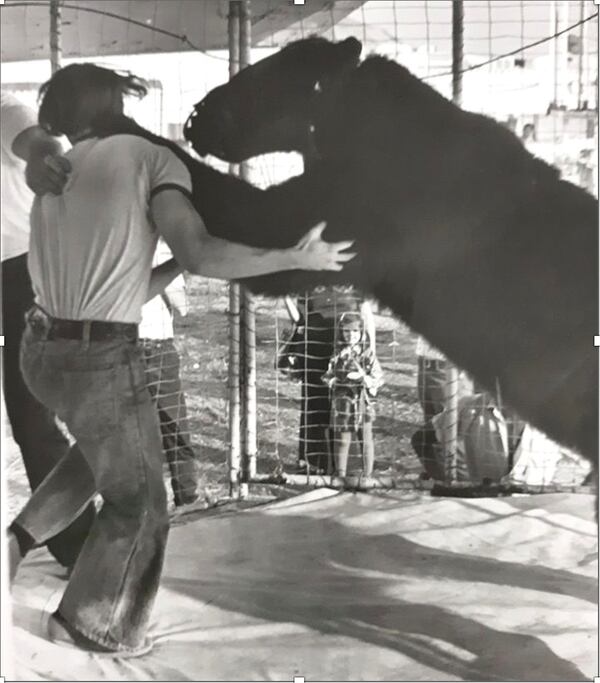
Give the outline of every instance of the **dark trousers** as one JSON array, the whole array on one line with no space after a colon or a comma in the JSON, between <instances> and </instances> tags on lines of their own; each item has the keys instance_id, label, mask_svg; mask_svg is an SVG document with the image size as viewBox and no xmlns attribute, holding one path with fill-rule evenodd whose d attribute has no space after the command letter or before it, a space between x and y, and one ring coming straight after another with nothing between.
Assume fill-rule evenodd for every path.
<instances>
[{"instance_id":1,"label":"dark trousers","mask_svg":"<svg viewBox=\"0 0 600 683\"><path fill-rule=\"evenodd\" d=\"M26 386L21 373L19 359L21 339L25 328L25 313L33 305L33 294L27 266L27 255L25 254L2 262L2 320L5 339L3 358L3 384L6 409L14 438L20 449L27 477L32 491L36 489L46 476L70 449L67 438L57 426L53 414L34 397ZM95 516L95 507L90 503L72 524L47 542L48 549L63 566L69 567L73 566L86 539ZM78 450L76 444L73 449Z\"/></svg>"},{"instance_id":2,"label":"dark trousers","mask_svg":"<svg viewBox=\"0 0 600 683\"><path fill-rule=\"evenodd\" d=\"M331 404L328 387L321 380L327 369L334 350L335 321L323 318L319 313L308 316L306 329L305 352L305 369L301 394L301 414L299 448L299 460L305 460L311 466L327 472L331 464L332 443L330 434L331 414Z\"/></svg>"},{"instance_id":3,"label":"dark trousers","mask_svg":"<svg viewBox=\"0 0 600 683\"><path fill-rule=\"evenodd\" d=\"M419 402L423 411L425 423L429 422L432 418L444 409L446 374L447 362L442 360L429 360L419 355L417 358L418 365L417 388Z\"/></svg>"},{"instance_id":4,"label":"dark trousers","mask_svg":"<svg viewBox=\"0 0 600 683\"><path fill-rule=\"evenodd\" d=\"M417 387L419 402L423 411L424 419L424 425L412 435L411 443L424 468L427 477L443 482L447 478L446 463L443 454L443 449L437 438L431 421L434 416L443 411L445 405L447 360L428 359L422 356L417 356L418 364ZM457 389L459 398L473 392L469 381L461 372ZM463 464L458 462L458 479L466 478Z\"/></svg>"},{"instance_id":5,"label":"dark trousers","mask_svg":"<svg viewBox=\"0 0 600 683\"><path fill-rule=\"evenodd\" d=\"M147 386L158 410L163 450L169 466L175 505L180 505L193 502L197 499L199 472L196 456L191 445L185 398L180 379L180 359L172 339L158 340L142 339L141 344L144 350Z\"/></svg>"}]
</instances>

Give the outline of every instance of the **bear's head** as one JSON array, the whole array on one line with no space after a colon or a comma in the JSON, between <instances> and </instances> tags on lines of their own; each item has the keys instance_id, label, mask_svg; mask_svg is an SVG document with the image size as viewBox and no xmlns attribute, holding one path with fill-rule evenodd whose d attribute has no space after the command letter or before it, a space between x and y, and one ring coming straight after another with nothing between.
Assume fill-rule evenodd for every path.
<instances>
[{"instance_id":1,"label":"bear's head","mask_svg":"<svg viewBox=\"0 0 600 683\"><path fill-rule=\"evenodd\" d=\"M260 154L279 151L296 151L307 155L311 148L311 121L315 100L328 83L337 79L347 71L358 67L362 45L357 39L351 37L339 42L333 42L317 37L310 37L290 44L278 52L242 70L227 83L214 89L194 107L194 111L186 122L184 133L196 152L202 156L211 154L227 161L236 163Z\"/></svg>"}]
</instances>

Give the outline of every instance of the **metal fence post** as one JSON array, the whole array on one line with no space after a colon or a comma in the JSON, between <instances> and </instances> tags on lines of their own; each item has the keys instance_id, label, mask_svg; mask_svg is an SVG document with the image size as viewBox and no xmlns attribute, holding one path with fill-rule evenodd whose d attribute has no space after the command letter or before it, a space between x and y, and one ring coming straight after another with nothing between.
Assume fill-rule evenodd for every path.
<instances>
[{"instance_id":1,"label":"metal fence post","mask_svg":"<svg viewBox=\"0 0 600 683\"><path fill-rule=\"evenodd\" d=\"M446 464L446 478L454 482L457 478L458 409L458 369L452 365L447 364L444 392L444 402L445 406L442 444L444 460ZM452 95L453 101L457 106L461 106L462 96L462 82L464 35L464 8L462 0L453 0L452 5Z\"/></svg>"},{"instance_id":2,"label":"metal fence post","mask_svg":"<svg viewBox=\"0 0 600 683\"><path fill-rule=\"evenodd\" d=\"M239 496L241 447L240 432L241 409L240 402L240 286L232 282L229 287L229 341L228 364L229 440L228 467L230 496ZM236 74L239 68L239 44L238 40L240 20L240 0L230 0L228 20L229 56L229 74L230 78ZM230 173L237 174L237 165L231 164Z\"/></svg>"}]
</instances>

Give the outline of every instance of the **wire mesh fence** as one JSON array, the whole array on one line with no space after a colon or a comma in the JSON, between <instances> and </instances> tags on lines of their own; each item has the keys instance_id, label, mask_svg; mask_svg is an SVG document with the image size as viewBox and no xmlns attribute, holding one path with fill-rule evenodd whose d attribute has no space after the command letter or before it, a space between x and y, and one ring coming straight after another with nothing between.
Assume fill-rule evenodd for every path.
<instances>
[{"instance_id":1,"label":"wire mesh fence","mask_svg":"<svg viewBox=\"0 0 600 683\"><path fill-rule=\"evenodd\" d=\"M498 392L482 391L458 368L453 376L447 360L374 302L370 302L373 332L360 342L371 344L382 373L382 385L370 396L365 379L346 379L347 396L339 402L325 376L340 345L340 315L362 309L360 292L307 292L293 303L299 319L294 318L285 302L256 297L256 414L259 475L339 473L341 469L356 484L368 478L383 485L423 486L425 481L524 485L532 490L581 485L589 471L577 455L547 439L508 410ZM596 8L590 2L465 1L462 107L493 116L515 132L532 152L557 166L563 176L597 195L598 103L598 24ZM179 291L149 303L140 332L146 356L150 391L155 395L165 450L165 477L175 505L214 499L228 490L229 476L226 453L231 444L228 421L229 297L226 283L186 275L179 283ZM343 2L329 3L328 8L281 31L276 19L278 3L272 0L260 20L274 29L261 29L261 41L254 46L253 62L270 54L286 42L316 33L338 41L352 34L363 42L363 55L375 52L399 61L446 96L452 95L452 2L440 1L366 1L349 11ZM195 103L228 77L228 57L224 51L139 56L129 55L92 59L108 67L130 70L151 82L148 98L131 104L129 112L145 126L183 144L182 125ZM264 187L302 172L302 157L294 154L276 154L251 160L248 173L251 182ZM3 84L34 105L37 86L50 75L47 66L16 71ZM297 368L281 366L293 339ZM455 421L449 425L444 410L455 396ZM372 438L374 465L364 456ZM349 450L346 468L340 468L340 453ZM207 162L226 172L227 165L210 158ZM339 412L349 429L339 430Z\"/></svg>"},{"instance_id":2,"label":"wire mesh fence","mask_svg":"<svg viewBox=\"0 0 600 683\"><path fill-rule=\"evenodd\" d=\"M285 306L277 305L275 338L269 341L269 355L275 358L274 392L259 388L259 404L270 406L275 414L270 426L271 438L260 442L274 465L290 473L307 474L344 474L369 478L376 476L399 479L401 475L417 474L421 469L410 447L410 435L419 419L414 371L414 335L403 325L353 290L323 289L310 292ZM353 334L345 328L359 317L360 322L351 344L348 339ZM375 454L374 470L368 453L371 443ZM348 463L340 462L345 450L350 457Z\"/></svg>"},{"instance_id":3,"label":"wire mesh fence","mask_svg":"<svg viewBox=\"0 0 600 683\"><path fill-rule=\"evenodd\" d=\"M324 292L312 292L300 298L296 314L290 316L287 306L264 300L258 302L258 333L259 365L269 371L269 359L275 358L276 372L262 375L258 388L260 472L297 474L332 474L339 485L345 483L334 476L344 474L350 487L430 487L437 483L482 486L502 485L532 491L579 487L589 473L589 465L573 452L551 441L504 405L501 396L476 386L467 374L457 369L455 382L448 382L449 361L376 304L370 304L374 337L374 351L382 372L381 385L371 392L368 367L369 335L362 339L353 350L345 343L343 324L346 310L360 311L362 300L357 292L354 300L328 289L333 308L320 313ZM453 392L458 404L456 435L450 444L445 437L445 411ZM338 371L338 391L330 382L332 370L343 353L349 354L351 362ZM340 438L350 440L349 464L340 465ZM374 451L374 467L368 461L367 453L371 439ZM269 320L276 316L275 334L269 338Z\"/></svg>"}]
</instances>

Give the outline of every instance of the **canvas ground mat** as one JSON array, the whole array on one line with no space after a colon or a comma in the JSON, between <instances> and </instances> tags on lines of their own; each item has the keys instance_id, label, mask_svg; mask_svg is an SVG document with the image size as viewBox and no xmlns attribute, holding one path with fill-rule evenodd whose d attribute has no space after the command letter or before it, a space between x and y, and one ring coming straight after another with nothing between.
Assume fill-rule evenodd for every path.
<instances>
[{"instance_id":1,"label":"canvas ground mat","mask_svg":"<svg viewBox=\"0 0 600 683\"><path fill-rule=\"evenodd\" d=\"M563 493L504 498L458 499L429 498L415 492L380 495L341 493L322 488L278 503L236 513L210 515L171 530L164 574L152 620L151 634L156 640L154 651L136 660L86 654L48 641L44 632L47 616L56 606L65 585L64 574L45 551L34 552L21 567L13 593L14 626L12 632L16 680L142 680L165 681L206 680L291 680L298 675L310 680L427 681L588 681L598 674L597 537L592 495Z\"/></svg>"}]
</instances>

